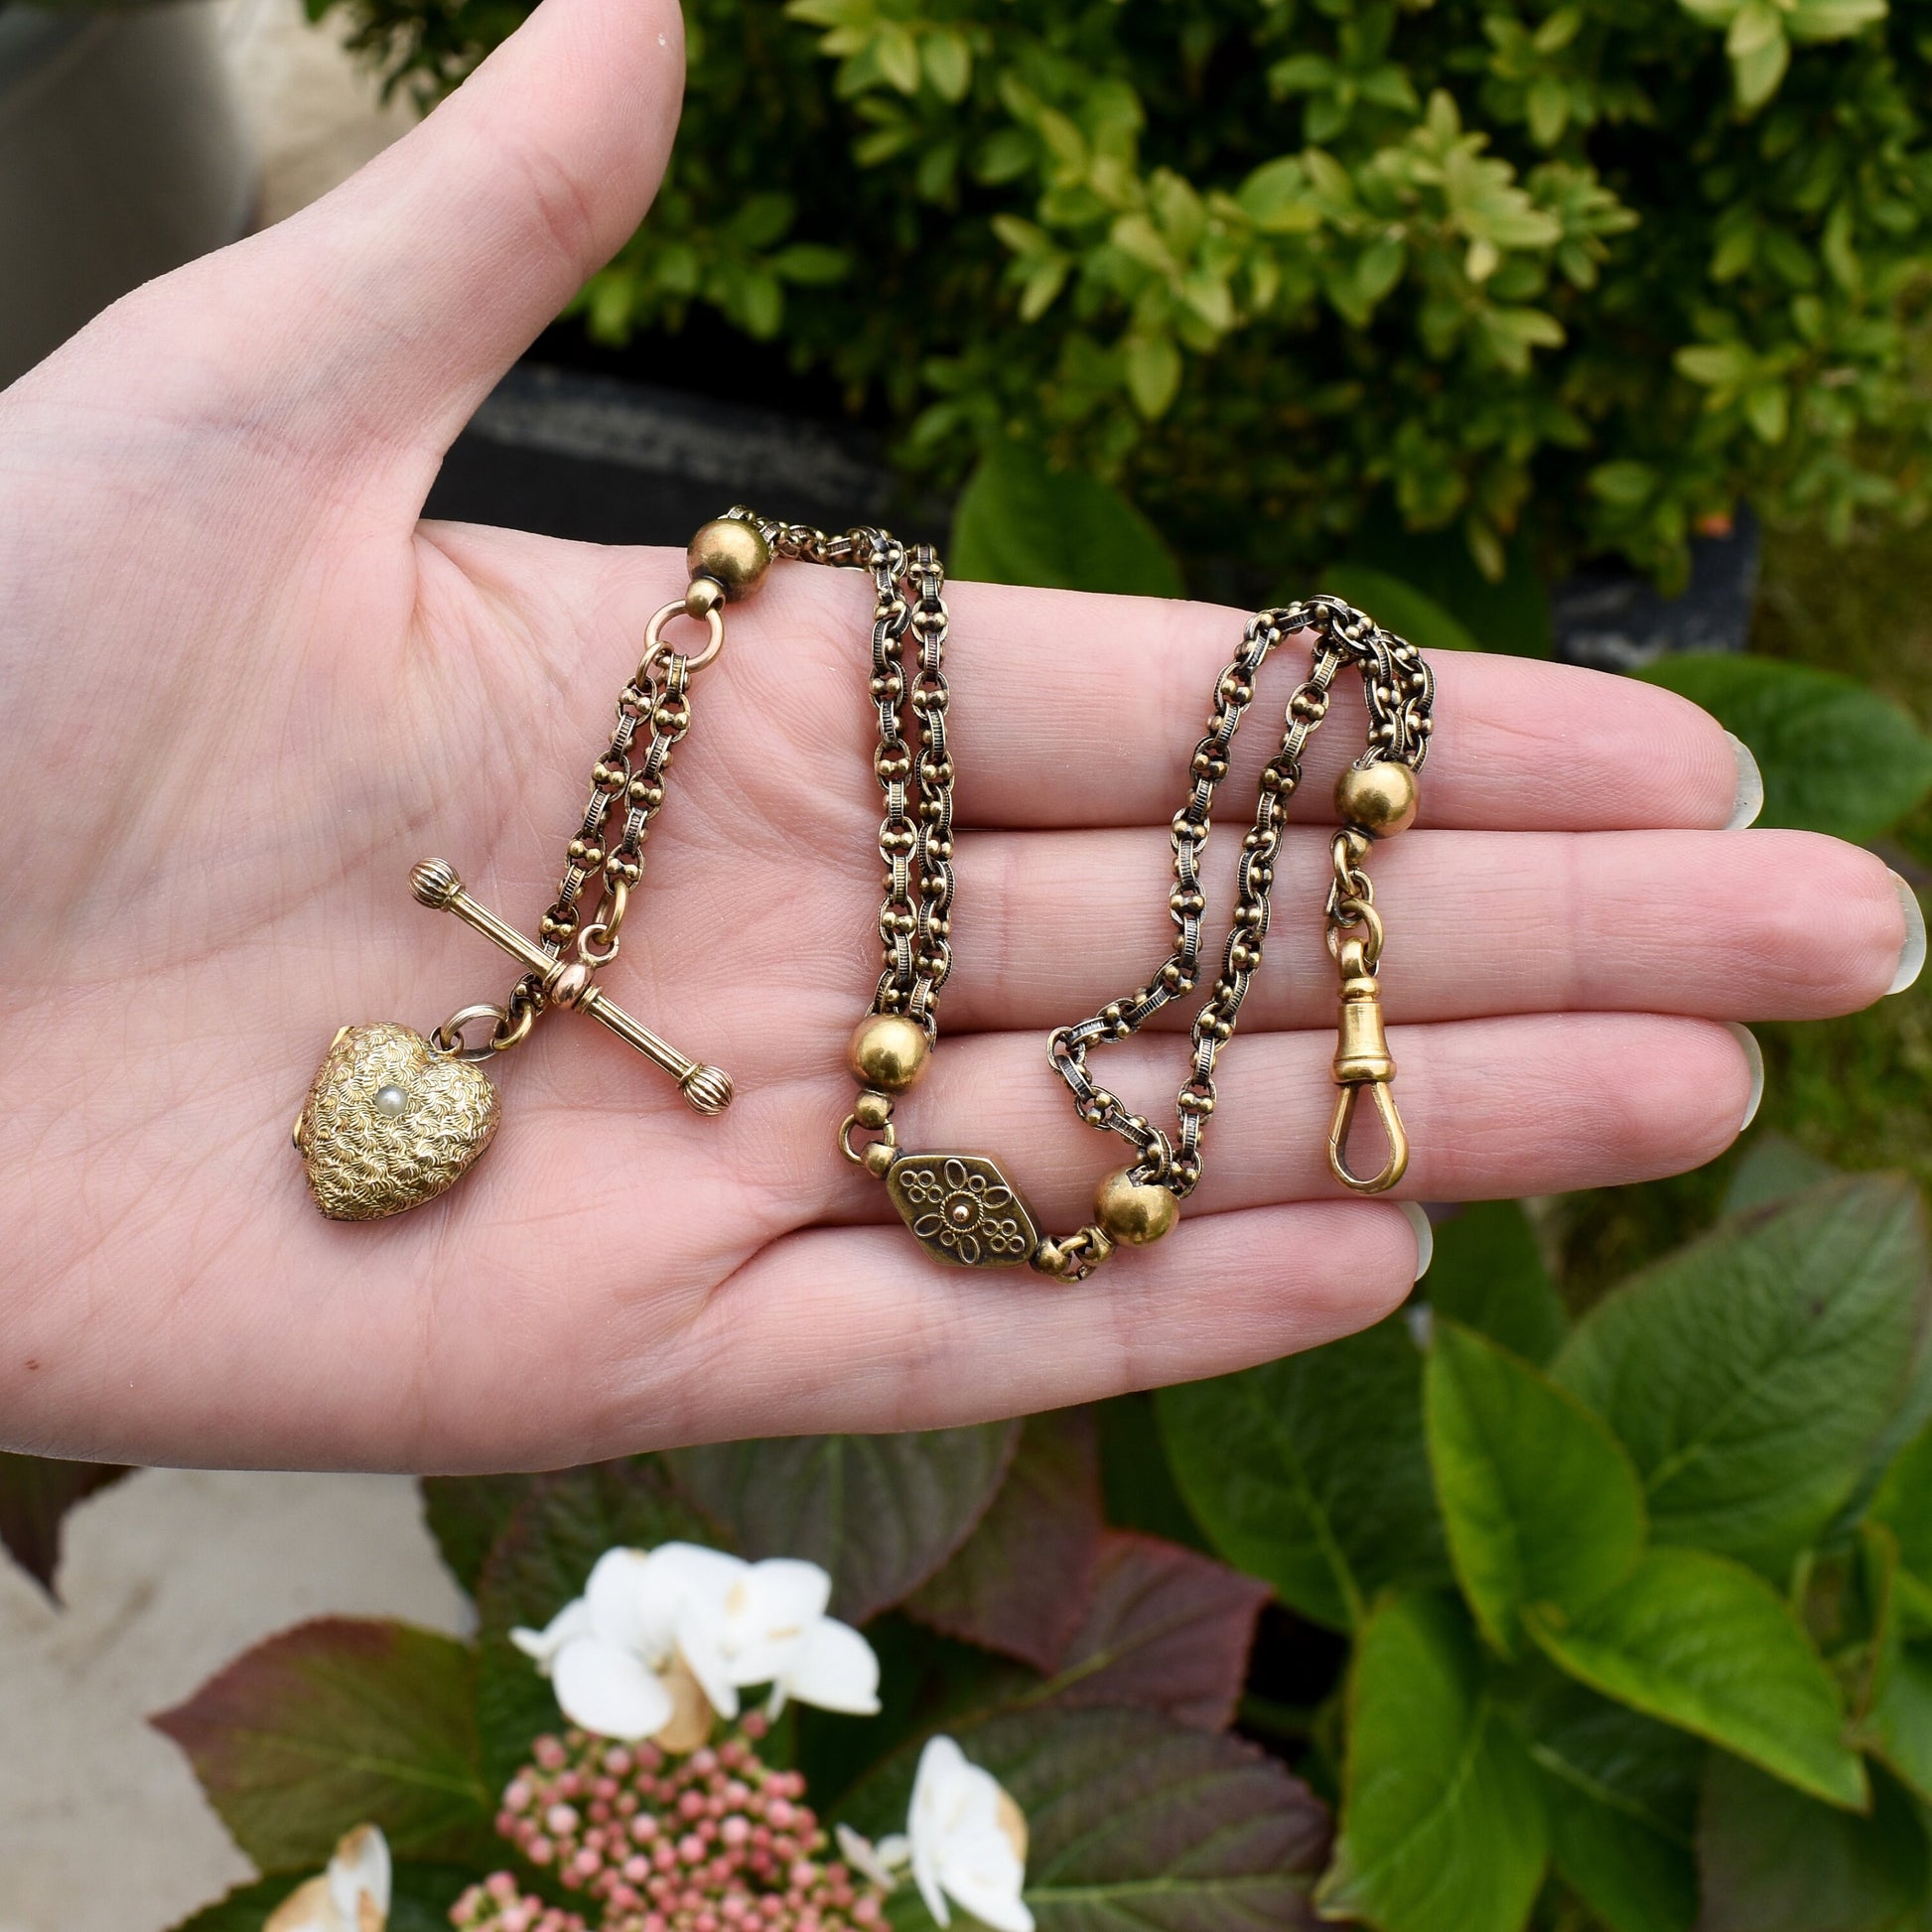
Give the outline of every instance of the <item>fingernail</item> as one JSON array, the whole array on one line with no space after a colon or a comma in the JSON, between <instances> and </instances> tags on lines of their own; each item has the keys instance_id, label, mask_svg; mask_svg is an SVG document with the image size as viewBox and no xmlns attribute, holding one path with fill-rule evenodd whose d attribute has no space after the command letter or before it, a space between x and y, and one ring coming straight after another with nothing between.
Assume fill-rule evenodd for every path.
<instances>
[{"instance_id":1,"label":"fingernail","mask_svg":"<svg viewBox=\"0 0 1932 1932\"><path fill-rule=\"evenodd\" d=\"M1916 892L1904 878L1893 871L1891 875L1906 922L1906 935L1897 970L1887 990L1887 995L1902 993L1916 982L1925 964L1927 953L1927 929L1923 910Z\"/></svg>"},{"instance_id":2,"label":"fingernail","mask_svg":"<svg viewBox=\"0 0 1932 1932\"><path fill-rule=\"evenodd\" d=\"M1763 807L1765 795L1760 767L1749 748L1734 734L1725 732L1732 749L1736 767L1736 787L1732 811L1725 829L1744 829L1754 823Z\"/></svg>"},{"instance_id":3,"label":"fingernail","mask_svg":"<svg viewBox=\"0 0 1932 1932\"><path fill-rule=\"evenodd\" d=\"M1433 1259L1434 1243L1433 1228L1426 1211L1420 1204L1412 1201L1401 1201L1396 1204L1411 1224L1416 1239L1417 1257L1413 1280L1420 1281L1427 1272Z\"/></svg>"},{"instance_id":4,"label":"fingernail","mask_svg":"<svg viewBox=\"0 0 1932 1932\"><path fill-rule=\"evenodd\" d=\"M1762 1050L1753 1034L1742 1024L1731 1022L1725 1025L1743 1051L1750 1070L1750 1089L1746 1108L1738 1129L1739 1134L1748 1128L1758 1112L1764 1092L1765 1072Z\"/></svg>"}]
</instances>

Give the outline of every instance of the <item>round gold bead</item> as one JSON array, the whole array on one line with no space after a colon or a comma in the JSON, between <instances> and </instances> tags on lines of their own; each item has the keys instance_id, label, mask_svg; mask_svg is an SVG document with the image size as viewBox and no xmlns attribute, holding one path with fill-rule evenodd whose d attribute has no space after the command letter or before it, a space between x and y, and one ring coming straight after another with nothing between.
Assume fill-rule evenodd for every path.
<instances>
[{"instance_id":1,"label":"round gold bead","mask_svg":"<svg viewBox=\"0 0 1932 1932\"><path fill-rule=\"evenodd\" d=\"M690 581L684 601L685 612L695 620L702 621L726 601L725 589L715 578L708 576L696 576Z\"/></svg>"},{"instance_id":2,"label":"round gold bead","mask_svg":"<svg viewBox=\"0 0 1932 1932\"><path fill-rule=\"evenodd\" d=\"M883 1178L897 1157L897 1150L890 1144L882 1141L871 1144L864 1151L863 1164L869 1173L876 1178Z\"/></svg>"},{"instance_id":3,"label":"round gold bead","mask_svg":"<svg viewBox=\"0 0 1932 1932\"><path fill-rule=\"evenodd\" d=\"M1096 1220L1113 1241L1128 1246L1148 1245L1169 1233L1179 1219L1179 1202L1170 1189L1157 1183L1135 1181L1129 1169L1120 1169L1108 1174L1097 1187L1095 1198Z\"/></svg>"},{"instance_id":4,"label":"round gold bead","mask_svg":"<svg viewBox=\"0 0 1932 1932\"><path fill-rule=\"evenodd\" d=\"M1377 838L1390 837L1409 828L1416 819L1419 803L1419 780L1411 766L1396 760L1383 760L1365 767L1348 767L1338 776L1333 793L1337 809L1345 824L1357 826Z\"/></svg>"},{"instance_id":5,"label":"round gold bead","mask_svg":"<svg viewBox=\"0 0 1932 1932\"><path fill-rule=\"evenodd\" d=\"M872 1090L861 1092L855 1101L853 1111L855 1119L861 1127L874 1131L882 1130L891 1119L894 1103L892 1095Z\"/></svg>"},{"instance_id":6,"label":"round gold bead","mask_svg":"<svg viewBox=\"0 0 1932 1932\"><path fill-rule=\"evenodd\" d=\"M873 1014L862 1021L852 1036L847 1059L851 1070L864 1087L894 1094L907 1090L923 1075L929 1056L929 1042L923 1029L917 1023L897 1014Z\"/></svg>"},{"instance_id":7,"label":"round gold bead","mask_svg":"<svg viewBox=\"0 0 1932 1932\"><path fill-rule=\"evenodd\" d=\"M755 591L768 569L772 553L758 526L742 518L718 518L704 524L693 537L687 551L687 565L693 578L709 578L719 585L727 601L738 601Z\"/></svg>"}]
</instances>

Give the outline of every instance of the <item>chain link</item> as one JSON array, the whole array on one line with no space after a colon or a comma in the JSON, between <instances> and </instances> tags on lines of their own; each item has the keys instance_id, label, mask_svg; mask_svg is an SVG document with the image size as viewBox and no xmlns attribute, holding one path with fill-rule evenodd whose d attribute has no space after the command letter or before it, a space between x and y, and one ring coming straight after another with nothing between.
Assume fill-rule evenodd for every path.
<instances>
[{"instance_id":1,"label":"chain link","mask_svg":"<svg viewBox=\"0 0 1932 1932\"><path fill-rule=\"evenodd\" d=\"M878 844L886 869L879 924L883 964L870 1011L903 1014L936 1039L936 1009L951 966L950 930L954 893L953 764L947 743L948 685L942 668L949 627L942 567L931 544L908 546L883 529L861 526L836 537L810 525L766 520L740 506L729 513L756 522L776 557L869 571L876 592L869 693L878 715L874 769L886 803ZM907 713L916 733L916 751L904 734ZM913 638L913 666L907 672L905 639Z\"/></svg>"},{"instance_id":2,"label":"chain link","mask_svg":"<svg viewBox=\"0 0 1932 1932\"><path fill-rule=\"evenodd\" d=\"M1074 1026L1058 1028L1048 1038L1048 1061L1073 1094L1077 1111L1086 1124L1121 1137L1135 1150L1134 1176L1187 1197L1201 1177L1201 1135L1217 1101L1214 1075L1217 1053L1232 1035L1270 927L1270 900L1288 801L1302 782L1305 745L1326 716L1331 682L1347 661L1360 667L1369 715L1369 745L1357 764L1393 759L1421 768L1433 729L1434 676L1420 651L1338 598L1319 596L1253 617L1240 649L1216 682L1213 716L1191 759L1192 789L1171 826L1174 882L1168 904L1176 931L1169 956L1150 983ZM1194 991L1199 973L1205 900L1199 870L1216 790L1228 772L1232 742L1255 695L1255 678L1275 647L1304 629L1314 633L1311 675L1291 696L1282 744L1263 770L1255 819L1243 841L1236 907L1217 978L1193 1022L1191 1066L1176 1095L1177 1136L1133 1113L1089 1073L1086 1056L1095 1045L1130 1037L1169 1003ZM1378 954L1382 931L1358 851L1344 832L1334 842L1335 881L1329 894L1329 945L1339 945L1338 925L1364 925Z\"/></svg>"}]
</instances>

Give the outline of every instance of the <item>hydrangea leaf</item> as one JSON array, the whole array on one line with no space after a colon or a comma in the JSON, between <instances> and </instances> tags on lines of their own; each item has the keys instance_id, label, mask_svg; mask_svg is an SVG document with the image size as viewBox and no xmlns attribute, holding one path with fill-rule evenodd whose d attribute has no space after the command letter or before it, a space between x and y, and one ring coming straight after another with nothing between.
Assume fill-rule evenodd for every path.
<instances>
[{"instance_id":1,"label":"hydrangea leaf","mask_svg":"<svg viewBox=\"0 0 1932 1932\"><path fill-rule=\"evenodd\" d=\"M1826 1807L1724 1752L1709 1753L1698 1839L1702 1901L1698 1932L1899 1932L1918 1926L1928 1881L1928 1850L1924 1831L1910 1802L1890 1779L1875 1777L1871 1813L1864 1817Z\"/></svg>"},{"instance_id":2,"label":"hydrangea leaf","mask_svg":"<svg viewBox=\"0 0 1932 1932\"><path fill-rule=\"evenodd\" d=\"M1098 1431L1093 1411L1075 1409L1035 1416L1024 1423L1012 1466L989 1511L958 1551L905 1603L909 1614L950 1635L1017 1658L1042 1672L1052 1672L1091 1609L1103 1536Z\"/></svg>"},{"instance_id":3,"label":"hydrangea leaf","mask_svg":"<svg viewBox=\"0 0 1932 1932\"><path fill-rule=\"evenodd\" d=\"M1173 598L1185 595L1179 570L1155 527L1125 497L1097 479L1078 471L1052 469L1037 455L1016 444L1005 444L987 453L959 498L948 556L949 570L962 579ZM1154 370L1143 352L1142 407L1165 403L1168 395L1145 393ZM1170 344L1159 370L1163 383L1179 372Z\"/></svg>"},{"instance_id":4,"label":"hydrangea leaf","mask_svg":"<svg viewBox=\"0 0 1932 1932\"><path fill-rule=\"evenodd\" d=\"M1518 1648L1518 1618L1525 1605L1542 1602L1572 1616L1586 1610L1627 1578L1645 1547L1646 1523L1642 1487L1628 1455L1596 1415L1526 1362L1455 1322L1438 1320L1426 1375L1426 1413L1431 1459L1456 1577L1486 1639L1506 1656Z\"/></svg>"},{"instance_id":5,"label":"hydrangea leaf","mask_svg":"<svg viewBox=\"0 0 1932 1932\"><path fill-rule=\"evenodd\" d=\"M1678 692L1713 714L1749 747L1764 777L1765 799L1757 824L1818 830L1861 842L1883 832L1932 791L1932 741L1900 707L1851 677L1810 666L1738 653L1686 653L1666 657L1636 674Z\"/></svg>"},{"instance_id":6,"label":"hydrangea leaf","mask_svg":"<svg viewBox=\"0 0 1932 1932\"><path fill-rule=\"evenodd\" d=\"M1555 1374L1604 1419L1630 1452L1644 1480L1653 1536L1659 1541L1692 1544L1740 1558L1779 1578L1853 1495L1901 1413L1916 1405L1932 1321L1932 1282L1921 1210L1914 1189L1901 1178L1867 1174L1833 1182L1729 1221L1618 1287L1580 1324L1557 1359Z\"/></svg>"},{"instance_id":7,"label":"hydrangea leaf","mask_svg":"<svg viewBox=\"0 0 1932 1932\"><path fill-rule=\"evenodd\" d=\"M934 1575L966 1540L990 1508L1005 1478L1019 1440L1020 1424L1006 1422L955 1429L877 1436L844 1435L765 1440L677 1450L664 1458L681 1492L725 1530L741 1553L752 1560L780 1556L816 1561L833 1576L832 1612L855 1625L901 1601Z\"/></svg>"},{"instance_id":8,"label":"hydrangea leaf","mask_svg":"<svg viewBox=\"0 0 1932 1932\"><path fill-rule=\"evenodd\" d=\"M1448 1581L1449 1573L1424 1446L1421 1353L1399 1314L1353 1336L1239 1374L1162 1391L1156 1400L1173 1473L1190 1510L1225 1560L1273 1585L1286 1602L1313 1620L1342 1630L1360 1625L1374 1596L1389 1585Z\"/></svg>"},{"instance_id":9,"label":"hydrangea leaf","mask_svg":"<svg viewBox=\"0 0 1932 1932\"><path fill-rule=\"evenodd\" d=\"M1568 1322L1524 1208L1516 1200L1474 1203L1436 1227L1434 1256L1423 1289L1432 1310L1460 1321L1532 1363L1546 1364L1563 1341Z\"/></svg>"},{"instance_id":10,"label":"hydrangea leaf","mask_svg":"<svg viewBox=\"0 0 1932 1932\"><path fill-rule=\"evenodd\" d=\"M1043 1708L950 1726L967 1757L997 1777L1025 1814L1030 1832L1025 1898L1042 1932L1314 1932L1319 1923L1309 1896L1330 1843L1327 1808L1281 1765L1241 1739L1184 1726L1148 1711ZM902 1830L919 1746L915 1741L854 1791L840 1816L875 1837ZM927 1929L931 1922L908 1887L894 1896L895 1926Z\"/></svg>"},{"instance_id":11,"label":"hydrangea leaf","mask_svg":"<svg viewBox=\"0 0 1932 1932\"><path fill-rule=\"evenodd\" d=\"M1723 1558L1689 1549L1652 1549L1624 1584L1576 1619L1539 1605L1524 1609L1523 1624L1552 1659L1578 1681L1615 1701L1713 1741L1830 1804L1858 1810L1868 1801L1868 1789L1859 1757L1841 1741L1844 1714L1838 1689L1788 1605L1752 1573Z\"/></svg>"},{"instance_id":12,"label":"hydrangea leaf","mask_svg":"<svg viewBox=\"0 0 1932 1932\"><path fill-rule=\"evenodd\" d=\"M239 1848L265 1871L321 1870L343 1834L365 1821L380 1826L397 1857L489 1858L493 1801L481 1769L477 1724L475 1652L455 1639L393 1621L329 1618L298 1625L241 1655L183 1704L150 1720L187 1754L206 1794Z\"/></svg>"},{"instance_id":13,"label":"hydrangea leaf","mask_svg":"<svg viewBox=\"0 0 1932 1932\"><path fill-rule=\"evenodd\" d=\"M1530 1754L1542 1772L1553 1859L1560 1874L1612 1932L1691 1932L1699 1906L1694 1851L1699 1781L1707 1749L1699 1739L1560 1680L1532 1701L1526 1717Z\"/></svg>"},{"instance_id":14,"label":"hydrangea leaf","mask_svg":"<svg viewBox=\"0 0 1932 1932\"><path fill-rule=\"evenodd\" d=\"M1334 1860L1316 1894L1324 1916L1360 1918L1383 1932L1520 1932L1542 1880L1547 1859L1547 1831L1538 1776L1517 1735L1485 1688L1481 1653L1458 1607L1433 1596L1410 1594L1384 1599L1360 1633L1348 1688L1348 1741L1341 1816Z\"/></svg>"}]
</instances>

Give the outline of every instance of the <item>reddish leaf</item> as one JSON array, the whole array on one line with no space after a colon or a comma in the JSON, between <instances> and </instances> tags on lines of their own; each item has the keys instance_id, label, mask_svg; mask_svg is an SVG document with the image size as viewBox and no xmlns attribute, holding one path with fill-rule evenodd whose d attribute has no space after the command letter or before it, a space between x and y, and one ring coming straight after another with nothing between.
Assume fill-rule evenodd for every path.
<instances>
[{"instance_id":1,"label":"reddish leaf","mask_svg":"<svg viewBox=\"0 0 1932 1932\"><path fill-rule=\"evenodd\" d=\"M187 1753L207 1797L241 1850L266 1871L319 1870L342 1834L364 1820L380 1825L398 1857L459 1859L490 1856L492 1804L480 1772L475 1710L475 1653L457 1640L397 1622L331 1618L298 1625L245 1653L180 1706L149 1721Z\"/></svg>"},{"instance_id":2,"label":"reddish leaf","mask_svg":"<svg viewBox=\"0 0 1932 1932\"><path fill-rule=\"evenodd\" d=\"M904 1605L909 1614L944 1633L1018 1659L1044 1673L1053 1671L1091 1610L1103 1532L1097 1433L1093 1411L1077 1408L1035 1416L1026 1421L1012 1467L990 1510L962 1548Z\"/></svg>"},{"instance_id":3,"label":"reddish leaf","mask_svg":"<svg viewBox=\"0 0 1932 1932\"><path fill-rule=\"evenodd\" d=\"M60 1596L54 1583L60 1557L62 1520L68 1511L86 1496L120 1479L130 1471L121 1465L49 1459L30 1455L0 1452L0 1542L57 1602Z\"/></svg>"},{"instance_id":4,"label":"reddish leaf","mask_svg":"<svg viewBox=\"0 0 1932 1932\"><path fill-rule=\"evenodd\" d=\"M952 1727L968 1759L988 1769L1011 1793L1031 1827L1025 1895L1041 1932L1317 1932L1319 1922L1309 1893L1329 1853L1330 1819L1323 1802L1280 1764L1243 1740L1188 1728L1146 1710L1069 1711L1051 1708L1012 1713ZM915 1739L844 1801L841 1816L871 1834L902 1830L919 1746ZM894 1901L895 1922L926 1924L909 1889Z\"/></svg>"},{"instance_id":5,"label":"reddish leaf","mask_svg":"<svg viewBox=\"0 0 1932 1932\"><path fill-rule=\"evenodd\" d=\"M1219 1730L1232 1722L1260 1612L1273 1594L1265 1585L1182 1547L1135 1533L1108 1531L1103 1540L1092 1611L1040 1696L1063 1705L1147 1706L1197 1729Z\"/></svg>"},{"instance_id":6,"label":"reddish leaf","mask_svg":"<svg viewBox=\"0 0 1932 1932\"><path fill-rule=\"evenodd\" d=\"M747 1558L791 1557L817 1562L834 1578L833 1613L861 1625L925 1583L961 1546L989 1509L1004 1479L1021 1430L1016 1421L925 1432L759 1440L674 1450L663 1458L680 1490Z\"/></svg>"}]
</instances>

